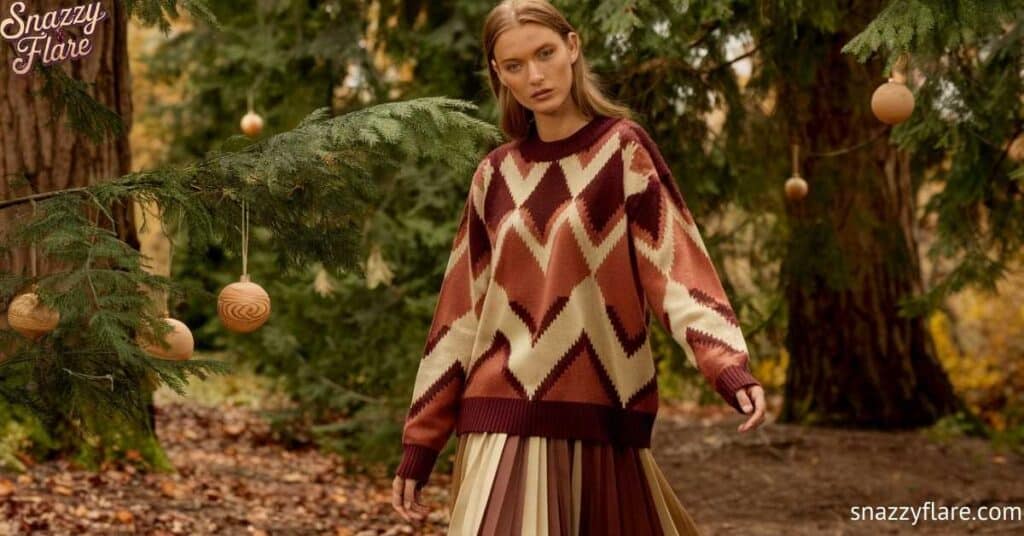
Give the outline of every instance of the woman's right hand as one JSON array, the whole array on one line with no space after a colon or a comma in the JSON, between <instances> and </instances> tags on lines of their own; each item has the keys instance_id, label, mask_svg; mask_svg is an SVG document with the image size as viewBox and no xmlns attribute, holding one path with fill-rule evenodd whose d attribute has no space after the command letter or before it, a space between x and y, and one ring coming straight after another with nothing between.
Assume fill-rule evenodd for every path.
<instances>
[{"instance_id":1,"label":"woman's right hand","mask_svg":"<svg viewBox=\"0 0 1024 536\"><path fill-rule=\"evenodd\" d=\"M405 520L412 522L414 520L418 521L423 520L430 508L420 502L421 496L417 481L413 479L407 479L396 475L392 487L393 491L392 502L393 506Z\"/></svg>"}]
</instances>

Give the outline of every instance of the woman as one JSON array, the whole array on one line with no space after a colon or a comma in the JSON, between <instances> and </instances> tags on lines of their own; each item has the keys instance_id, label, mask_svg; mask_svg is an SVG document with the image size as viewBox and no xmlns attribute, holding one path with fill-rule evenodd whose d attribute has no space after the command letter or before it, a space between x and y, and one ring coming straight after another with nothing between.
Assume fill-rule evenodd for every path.
<instances>
[{"instance_id":1,"label":"woman","mask_svg":"<svg viewBox=\"0 0 1024 536\"><path fill-rule=\"evenodd\" d=\"M725 401L750 418L737 429L743 433L763 423L765 409L764 389L749 372L747 349L739 325L676 183L653 141L623 107L602 96L581 52L579 36L555 8L543 0L506 1L494 8L485 22L483 41L492 89L500 103L502 128L513 140L489 152L473 175L420 365L403 435L403 457L393 484L393 505L406 520L421 520L427 511L418 496L453 429L458 435L452 490L450 535L698 534L697 530L652 457L649 440L658 406L656 370L647 337L648 314L653 313Z\"/></svg>"}]
</instances>

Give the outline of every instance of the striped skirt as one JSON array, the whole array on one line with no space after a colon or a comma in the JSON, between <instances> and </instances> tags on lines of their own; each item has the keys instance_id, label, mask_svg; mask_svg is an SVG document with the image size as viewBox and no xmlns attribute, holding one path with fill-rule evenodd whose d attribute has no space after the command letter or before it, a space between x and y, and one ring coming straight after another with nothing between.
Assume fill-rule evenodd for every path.
<instances>
[{"instance_id":1,"label":"striped skirt","mask_svg":"<svg viewBox=\"0 0 1024 536\"><path fill-rule=\"evenodd\" d=\"M509 435L505 433L468 433L459 436L452 481L449 535L465 536L696 535L700 533L657 465L649 448L632 448L581 440Z\"/></svg>"}]
</instances>

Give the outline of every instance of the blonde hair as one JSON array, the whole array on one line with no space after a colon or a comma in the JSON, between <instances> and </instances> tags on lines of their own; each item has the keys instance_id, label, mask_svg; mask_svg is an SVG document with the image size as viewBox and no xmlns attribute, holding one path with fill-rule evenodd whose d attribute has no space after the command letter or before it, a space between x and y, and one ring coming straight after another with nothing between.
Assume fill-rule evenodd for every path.
<instances>
[{"instance_id":1,"label":"blonde hair","mask_svg":"<svg viewBox=\"0 0 1024 536\"><path fill-rule=\"evenodd\" d=\"M505 134L514 139L524 138L529 134L534 113L520 104L511 93L501 82L492 64L495 43L502 33L520 24L537 23L553 30L567 43L569 32L575 32L574 28L556 8L546 0L504 0L490 11L484 23L482 41L491 89L499 103L500 115L500 128ZM628 106L614 102L603 93L601 80L591 70L583 54L581 39L579 55L572 66L573 78L571 96L582 113L587 116L600 115L620 118L633 119L634 115Z\"/></svg>"}]
</instances>

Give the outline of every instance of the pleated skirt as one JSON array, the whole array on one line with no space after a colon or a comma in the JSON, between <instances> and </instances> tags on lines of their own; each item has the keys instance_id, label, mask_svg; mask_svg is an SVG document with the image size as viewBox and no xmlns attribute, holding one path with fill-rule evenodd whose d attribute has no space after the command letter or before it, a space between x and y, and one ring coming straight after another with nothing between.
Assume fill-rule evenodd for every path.
<instances>
[{"instance_id":1,"label":"pleated skirt","mask_svg":"<svg viewBox=\"0 0 1024 536\"><path fill-rule=\"evenodd\" d=\"M459 436L452 480L449 535L464 536L527 536L697 535L701 534L673 491L649 448L626 447L582 440L510 435L503 433L468 433Z\"/></svg>"}]
</instances>

